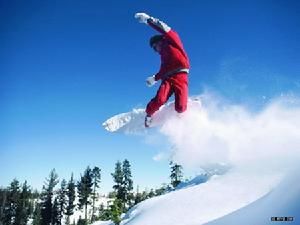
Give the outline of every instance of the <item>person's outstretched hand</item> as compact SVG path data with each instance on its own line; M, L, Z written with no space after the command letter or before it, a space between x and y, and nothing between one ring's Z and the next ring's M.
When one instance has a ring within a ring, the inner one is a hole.
M142 23L146 23L147 25L147 21L150 17L148 14L144 13L136 13L135 16L136 20L137 18L139 22Z
M155 80L155 76L151 76L146 79L146 84L148 87L152 87L156 82Z

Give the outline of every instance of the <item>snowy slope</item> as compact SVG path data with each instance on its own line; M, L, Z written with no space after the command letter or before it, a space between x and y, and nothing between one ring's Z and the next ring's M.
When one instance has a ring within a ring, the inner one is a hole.
M259 112L254 113L241 106L230 105L222 103L210 96L202 96L202 107L192 107L181 117L172 116L166 119L157 132L170 145L170 151L164 149L160 154L164 154L187 169L195 168L214 169L214 165L226 165L230 168L226 173L213 176L206 180L201 177L196 177L191 183L183 185L181 189L169 193L143 202L136 206L123 218L122 225L151 225L155 224L164 225L199 225L203 224L212 225L232 225L241 224L245 225L288 224L284 222L271 222L271 217L294 217L294 221L287 223L299 225L300 205L300 191L298 170L293 170L300 160L300 105L297 99L276 99ZM125 129L135 130L134 124ZM145 138L149 135L145 133Z
M239 210L221 218L206 224L207 225L241 225L239 224L248 225L270 225L277 224L275 225L292 224L296 225L300 224L300 185L299 181L300 179L299 168L289 174L276 188L266 195L260 199L253 203ZM275 222L270 219L273 217L293 217L292 220L294 221L285 222L287 221L277 221Z
M206 183L175 191L159 197L148 200L140 204L129 212L123 224L132 225L149 225L153 224L168 225L180 224L187 225L198 225L206 223L214 219L221 217L253 202L270 191L272 187L276 185L278 181L278 177L270 177L258 178L254 176L250 177L246 177L242 174L233 171L226 174L227 175L213 177Z

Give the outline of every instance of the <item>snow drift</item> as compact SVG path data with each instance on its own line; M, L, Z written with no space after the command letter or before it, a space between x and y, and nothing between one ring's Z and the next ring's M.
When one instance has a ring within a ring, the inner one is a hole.
M149 225L153 224L168 225L180 224L189 225L198 225L203 224L227 214L254 201L258 198L266 194L271 188L270 183L277 182L276 177L265 177L265 179L260 179L252 175L246 176L242 173L235 171L222 176L213 176L208 182L198 185L188 187L146 201L140 204L131 210L124 219L124 224L133 225Z
M123 224L132 225L146 225L150 224L171 225L177 224L188 225L198 225L206 223L228 225L239 218L243 220L242 224L252 224L251 218L247 217L248 214L253 216L259 212L261 221L270 221L270 216L295 216L295 209L299 209L300 203L291 202L295 207L289 211L276 211L288 214L284 215L271 214L277 212L271 210L273 200L278 204L287 205L291 200L292 196L282 196L285 202L275 201L278 196L286 191L286 182L294 186L293 198L299 199L300 193L298 182L290 179L277 187L281 180L298 164L300 157L300 106L298 98L279 98L272 101L261 110L254 112L242 106L228 104L211 95L200 95L202 106L191 106L180 118L176 115L170 115L157 132L170 148L164 148L157 158L165 156L182 165L187 170L212 169L220 165L225 165L232 169L223 175L215 175L204 183L184 188L143 202L131 210L124 219ZM257 207L262 211L251 210ZM150 134L145 133L146 139ZM243 213L238 213L240 208Z
M247 225L269 225L276 224L280 225L287 224L299 225L300 199L300 187L299 182L300 176L299 171L300 167L296 167L296 169L288 174L277 187L266 195L255 202L222 218L220 218L205 225L238 225L242 224ZM284 219L289 219L286 221L279 221L274 222L275 217L278 217L278 220L283 219L283 217L289 217Z

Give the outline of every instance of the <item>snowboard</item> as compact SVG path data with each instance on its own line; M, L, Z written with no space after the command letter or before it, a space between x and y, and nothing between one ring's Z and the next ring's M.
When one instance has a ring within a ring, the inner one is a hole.
M145 132L148 128L158 127L165 123L168 119L177 116L180 120L180 114L177 113L174 108L174 102L170 102L161 107L152 117L152 121L150 127L146 128L144 125L145 115L146 117L145 109L140 108L127 112L118 114L106 120L102 125L106 130L110 132L133 133L138 133ZM201 107L200 99L197 98L193 99L188 99L188 107Z

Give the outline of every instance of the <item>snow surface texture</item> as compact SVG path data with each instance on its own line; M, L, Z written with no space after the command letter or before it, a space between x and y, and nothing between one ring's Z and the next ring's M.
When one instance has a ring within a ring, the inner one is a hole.
M290 174L282 181L280 185L271 192L262 198L251 204L233 213L211 222L205 225L238 225L242 224L247 225L275 225L273 224L284 225L291 224L296 225L300 224L299 218L300 212L300 186L299 182L300 176L299 171L299 167L293 171L290 171ZM293 221L287 222L285 221L281 222L277 222L271 221L271 217L293 217Z
M294 221L288 224L300 224L298 216L300 211L300 191L298 170L294 169L300 160L300 105L298 99L286 98L276 99L259 112L252 112L241 106L227 104L217 98L210 95L202 95L201 100L202 106L189 105L188 111L179 117L175 114L167 117L157 129L158 134L151 138L147 132L144 137L154 143L162 140L167 141L169 148L159 153L156 159L171 159L176 162L191 170L201 168L210 171L218 165L226 165L232 169L221 175L214 175L204 183L200 182L161 196L143 202L133 208L124 218L122 224L131 225L146 225L151 224L169 225L180 224L184 225L217 224L227 225L244 224L275 224L271 220L271 216L294 216ZM132 122L126 129L127 134L129 130L137 131ZM296 178L284 178L289 173ZM276 222L276 224L286 224L286 222ZM279 185L281 178L284 182ZM171 108L170 104L164 108Z

